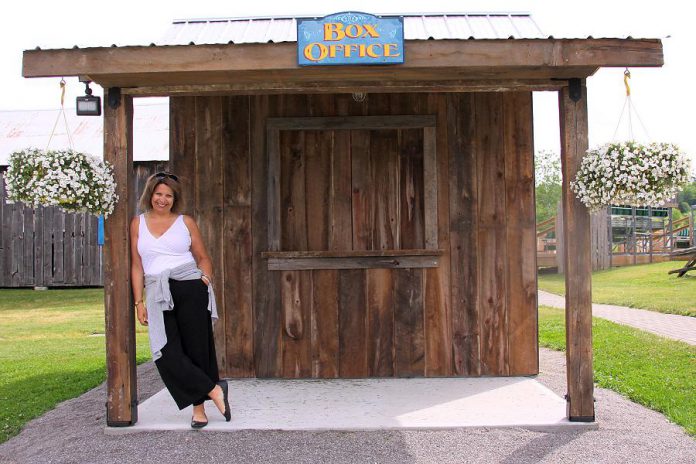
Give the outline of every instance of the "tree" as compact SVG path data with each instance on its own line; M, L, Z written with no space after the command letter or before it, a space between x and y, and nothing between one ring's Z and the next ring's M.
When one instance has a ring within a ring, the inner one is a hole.
M536 153L534 162L535 168L536 223L539 223L556 215L559 201L560 202L562 194L561 171L561 163L559 155L549 150L542 150Z
M696 181L692 181L691 183L687 184L681 192L677 196L677 203L682 213L690 213L690 205L696 205Z

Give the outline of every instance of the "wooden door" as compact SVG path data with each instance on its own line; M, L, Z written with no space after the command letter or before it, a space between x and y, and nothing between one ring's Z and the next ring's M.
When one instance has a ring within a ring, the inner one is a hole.
M391 116L379 117L279 118L267 121L269 174L268 207L268 270L280 273L280 329L281 377L315 377L424 376L424 269L438 266L441 253L437 246L437 212L434 129L435 121L432 116Z

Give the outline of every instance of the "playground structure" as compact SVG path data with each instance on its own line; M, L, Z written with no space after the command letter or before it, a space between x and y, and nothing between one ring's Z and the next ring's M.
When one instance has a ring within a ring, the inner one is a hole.
M592 256L593 270L597 270L630 265L684 259L682 250L695 246L694 235L694 211L675 221L672 216L672 203L661 207L646 207L612 206L606 210L591 214ZM559 208L558 215L537 224L537 268L557 268L559 273L563 273L563 265L558 258L563 246L561 223L562 213Z

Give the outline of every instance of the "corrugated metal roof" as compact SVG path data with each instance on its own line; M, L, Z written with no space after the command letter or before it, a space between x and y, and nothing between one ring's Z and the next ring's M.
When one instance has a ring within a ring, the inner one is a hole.
M59 112L55 110L25 110L23 111L0 111L0 165L7 165L10 153L29 147L45 148ZM168 104L136 104L134 111L134 137L133 156L135 161L156 160L167 160L169 149L169 119ZM103 157L103 121L101 117L77 117L74 108L66 108L65 112L75 149L99 157ZM57 124L56 131L50 145L50 149L67 149L69 145L65 124L61 116Z
M525 13L476 13L466 14L444 14L404 15L404 35L406 40L489 39L535 39L546 38L529 14ZM160 41L155 42L156 45L223 44L296 42L297 38L297 18L280 17L282 18L232 18L175 20Z

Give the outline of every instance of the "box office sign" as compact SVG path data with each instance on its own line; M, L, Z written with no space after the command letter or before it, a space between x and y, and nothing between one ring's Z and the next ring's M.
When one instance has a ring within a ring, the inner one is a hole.
M325 65L366 65L399 64L404 63L403 32L403 17L379 17L365 13L351 12L335 13L319 19L298 19L298 64L302 66Z

